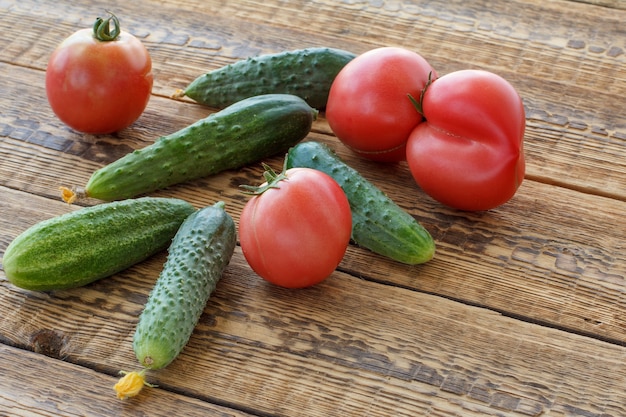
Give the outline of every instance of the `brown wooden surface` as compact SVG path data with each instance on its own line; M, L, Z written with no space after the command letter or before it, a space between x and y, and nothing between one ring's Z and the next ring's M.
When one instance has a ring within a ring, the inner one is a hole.
M0 1L0 255L20 232L41 220L75 209L59 200L58 186L83 185L95 169L215 111L190 102L170 99L171 94L203 72L252 55L315 46L330 46L361 52L384 45L402 46L423 54L441 74L464 68L482 68L503 75L520 91L527 111L527 177L513 201L483 214L449 210L425 196L414 183L405 164L381 165L358 159L336 140L322 114L307 139L324 141L422 223L437 241L436 259L422 266L404 266L352 245L335 274L315 288L291 291L271 286L253 274L238 248L186 349L166 370L148 373L149 382L159 385L130 400L118 401L112 388L120 370L138 369L131 344L136 321L166 256L163 252L119 274L78 289L43 294L14 288L0 271L0 416L169 416L558 416L615 417L626 415L626 117L626 7L624 1L341 1L175 1L21 1ZM116 12L125 28L142 39L153 57L155 84L147 110L133 126L114 135L96 136L75 133L56 119L48 107L43 86L47 59L58 42L79 28L88 27L106 9ZM236 221L246 200L237 185L261 181L261 165L254 165L153 193L184 198L199 207L223 200ZM278 170L283 160L279 155L266 161Z

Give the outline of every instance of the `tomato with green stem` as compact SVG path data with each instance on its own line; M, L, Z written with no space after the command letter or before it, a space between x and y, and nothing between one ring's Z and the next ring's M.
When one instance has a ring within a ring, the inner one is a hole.
M80 29L60 43L50 57L46 71L45 85L48 101L53 111L59 119L70 127L83 133L98 134L113 133L129 126L138 119L147 106L151 93L153 83L152 62L149 53L141 41L131 34L121 29L118 18L112 14L107 19L97 18L92 29Z
M487 71L470 69L453 72L442 76L428 85L422 95L417 109L426 119L411 132L407 145L407 162L414 178L423 191L439 202L454 208L471 211L487 210L503 204L511 199L523 181L525 170L523 143L525 128L525 111L521 97L512 85L499 75Z
M332 83L326 109L326 117L333 132L345 145L359 155L372 160L390 162L405 160L406 143L411 132L422 120L422 115L416 112L406 95L418 96L429 80L437 78L437 73L429 63L420 55L412 51L398 47L381 47L366 52L358 56L344 66Z
M320 171L309 168L290 168L278 174L265 164L265 183L258 187L241 186L254 195L246 204L239 219L239 236L241 249L250 267L262 278L276 285L288 288L302 288L314 285L324 280L332 274L343 258L349 244L352 227L351 209L345 192L332 177Z

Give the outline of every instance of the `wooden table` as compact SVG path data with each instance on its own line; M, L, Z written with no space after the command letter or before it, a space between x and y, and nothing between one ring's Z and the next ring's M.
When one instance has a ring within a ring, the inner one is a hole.
M438 246L435 260L420 266L404 266L352 245L336 272L322 284L305 290L286 290L270 285L253 273L238 248L187 347L176 361L164 370L147 373L149 382L159 385L122 402L112 389L121 371L139 368L130 345L137 320L166 256L163 252L119 274L78 289L40 293L17 289L0 272L0 416L127 416L555 416L616 417L626 415L626 121L626 5L625 1L465 0L425 1L175 1L0 0L0 254L19 233L37 222L74 209L60 200L58 186L83 185L95 169L215 111L186 100L172 100L171 95L203 72L249 56L314 46L332 46L360 53L379 46L398 45L420 53L442 74L465 68L482 68L502 75L520 91L527 111L527 177L512 201L488 212L470 213L448 209L428 198L414 183L405 164L381 165L356 158L333 136L322 113L307 140L323 141L430 230ZM147 110L134 125L114 135L88 136L68 129L51 112L45 96L44 79L48 56L59 42L75 30L89 26L106 8L118 14L125 29L140 37L152 55L156 83ZM261 181L261 163L153 193L184 198L199 208L223 199L236 221L247 199L236 186ZM282 155L264 161L279 169Z

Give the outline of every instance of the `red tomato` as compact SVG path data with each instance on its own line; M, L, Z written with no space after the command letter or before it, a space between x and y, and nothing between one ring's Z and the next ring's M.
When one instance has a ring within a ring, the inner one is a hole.
M424 93L422 105L425 121L413 130L407 145L407 161L412 174L419 186L429 195L440 202L451 207L470 211L487 210L503 204L513 197L524 178L525 166L523 139L525 128L525 112L521 98L512 85L496 74L478 70L463 70L444 75L430 85Z
M46 90L50 106L59 119L72 128L80 132L96 134L112 133L130 125L142 114L149 100L153 83L152 66L150 55L144 46L136 37L119 29L119 21L113 16L105 20L98 18L93 29L83 29L76 32L63 41L52 54L49 60L46 72ZM110 19L113 19L114 29L109 31ZM114 40L106 40L108 35Z
M399 47L383 47L368 51L349 62L336 77L331 87L326 108L326 117L333 132L345 145L363 157L380 161L396 161L405 160L405 148L408 137L415 126L423 120L408 97L409 94L419 101L421 92L431 76L434 80L437 76L435 71L425 59L417 53Z
M338 266L344 255L350 240L352 225L351 212L348 200L343 190L333 178L323 172L307 168L293 168L280 175L275 187L269 188L249 200L241 214L239 224L239 235L242 251L251 268L264 279L279 286L290 288L303 288L319 283L328 277Z

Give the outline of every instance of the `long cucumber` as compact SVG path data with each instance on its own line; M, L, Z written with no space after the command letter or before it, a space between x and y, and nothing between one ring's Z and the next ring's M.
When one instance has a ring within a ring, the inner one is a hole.
M257 95L272 93L292 94L301 97L311 106L317 109L325 108L332 83L341 69L356 56L354 53L339 49L324 47L307 48L257 56L244 59L201 75L191 82L180 95L185 95L202 104L217 108L222 108L245 98Z
M147 369L161 369L173 361L180 353L188 341L209 299L232 256L236 243L236 231L234 221L224 210L224 202L219 202L212 206L206 207L190 215L184 222L170 245L167 260L140 317L133 340L133 348L139 362Z
M78 287L119 272L161 250L166 248L187 216L195 211L194 207L182 199L144 197L86 207L40 222L23 232L10 243L4 254L2 263L7 278L16 286L31 290L47 291Z
M301 140L309 133L317 112L299 97L283 94L268 94L249 98L238 102L173 134L159 138L155 143L129 154L94 172L84 188L85 196L108 201L130 198L190 180L211 175L229 169L235 169L286 150Z
M418 264L426 262L433 258L435 251L435 245L431 235L414 218L395 203L378 188L362 176L359 172L345 164L328 146L314 141L308 141L301 143L290 149L287 155L286 168L299 167L307 167L322 171L334 178L346 193L351 207L353 224L352 238L357 244L374 252L406 264Z

